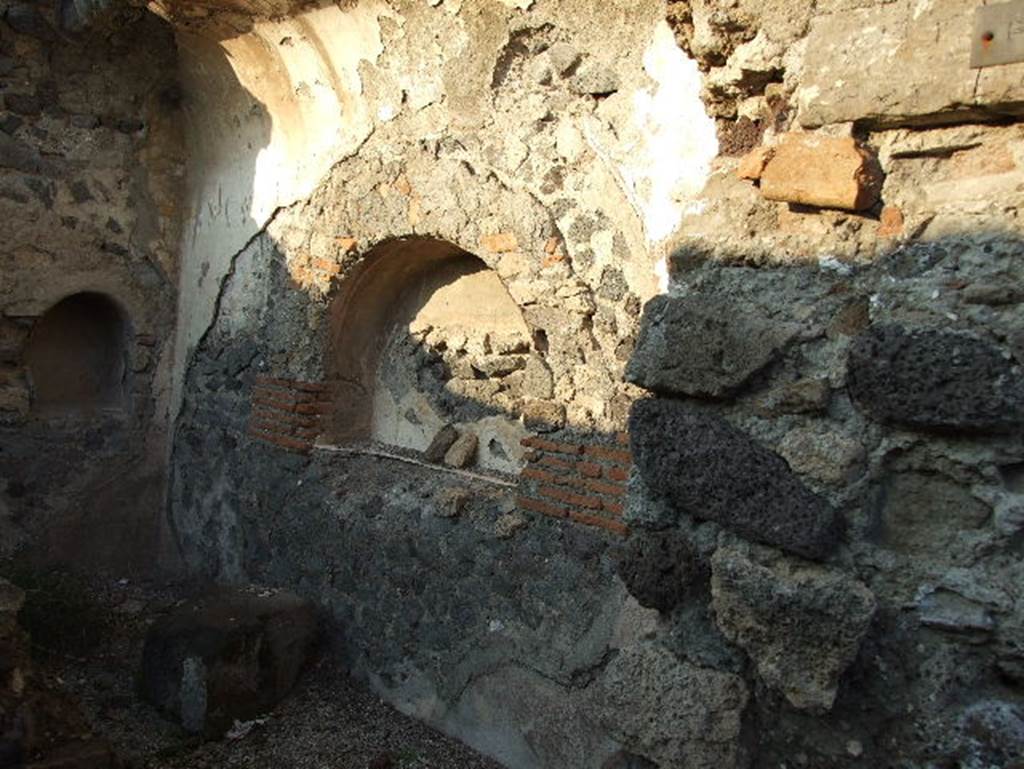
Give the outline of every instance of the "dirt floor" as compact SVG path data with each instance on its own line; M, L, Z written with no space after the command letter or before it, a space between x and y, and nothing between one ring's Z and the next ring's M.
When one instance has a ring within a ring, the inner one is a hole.
M36 635L55 649L36 648L36 670L55 689L67 692L79 701L97 737L108 740L127 767L137 769L196 769L204 767L241 767L259 769L500 769L500 765L475 753L464 745L394 710L346 674L339 663L321 651L289 696L261 722L251 722L241 733L217 742L202 742L162 717L134 693L145 631L155 618L173 609L188 591L184 587L122 580L91 581L64 604L71 618L63 631L50 631L55 626L42 624L59 616L62 605L40 607L38 601L45 599L44 586L37 591L36 616L21 620L23 624L36 624Z

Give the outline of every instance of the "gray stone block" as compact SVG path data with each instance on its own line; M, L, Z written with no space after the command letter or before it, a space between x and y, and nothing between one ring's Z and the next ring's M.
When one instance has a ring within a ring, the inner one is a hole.
M628 750L654 761L658 766L685 767L689 769L737 769L747 764L740 742L742 714L748 700L748 691L743 679L736 675L696 666L679 660L668 650L653 644L641 644L626 648L610 663L597 687L597 718Z
M635 402L630 415L630 435L634 460L648 488L664 497L693 517L716 522L749 539L773 545L808 558L822 559L837 545L841 528L838 516L828 502L805 487L783 459L719 417L700 412L676 400L652 399Z
M626 371L626 379L646 389L662 394L717 398L724 398L739 390L752 376L773 361L795 332L795 326L773 322L750 311L731 306L720 297L689 296L675 297L661 295L650 300L644 309L637 345Z
M145 699L182 724L189 731L217 738L237 719L246 721L270 710L293 687L315 639L317 620L312 604L288 592L261 591L254 588L223 588L191 601L151 626L145 640L142 664L141 691Z
M962 332L933 328L909 329L893 324L875 326L860 335L851 346L848 362L848 384L851 396L858 407L877 421L921 429L961 431L1007 431L1024 425L1024 381L1011 356L990 343Z
M781 692L794 707L821 711L831 709L835 699L840 675L853 661L877 607L874 596L866 586L839 571L778 556L761 562L739 548L720 548L711 559L713 608L716 622L726 637L742 647L756 664L758 674L765 683Z
M617 548L614 554L618 574L629 591L643 607L656 609L664 613L674 608L699 579L701 570L697 554L686 538L676 530L653 532L640 530L635 532Z

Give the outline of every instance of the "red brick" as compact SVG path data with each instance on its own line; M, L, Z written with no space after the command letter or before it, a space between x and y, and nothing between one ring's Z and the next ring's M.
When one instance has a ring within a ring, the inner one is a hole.
M575 493L571 491L552 486L543 486L539 488L539 493L544 496L572 505L593 509L601 509L601 500L595 497Z
M274 434L250 430L250 435L255 439L289 450L301 453L309 453L312 447L311 442Z
M624 507L622 503L616 502L612 502L605 500L607 501L603 501L603 508L610 513L617 516L621 516L624 511Z
M581 462L578 466L580 474L589 478L600 478L602 474L602 467L598 464L586 462Z
M626 482L629 477L629 471L618 467L612 467L607 469L606 476L612 480Z
M550 483L564 483L567 477L554 474L537 468L527 467L520 472L520 477Z
M552 456L545 455L539 459L538 464L540 464L565 471L571 471L575 469L576 462L572 460L568 461Z
M279 422L304 427L311 427L316 426L319 422L318 417L313 415L298 415L293 413L276 410L257 405L252 410L252 418L274 420Z
M632 463L632 454L627 450L619 449L603 446L596 445L586 446L586 454L602 460L620 463L628 465Z
M316 402L312 403L299 403L294 409L296 413L303 414L311 414L328 415L334 413L334 407L332 403Z
M593 479L584 479L585 486L591 491L602 494L614 496L622 496L625 491L625 487L619 484L615 484Z
M567 518L569 515L568 511L561 507L527 497L523 496L519 496L517 500L518 506L523 509L558 518Z
M570 514L570 518L574 521L583 524L603 528L623 536L627 536L629 531L627 526L621 522L573 511Z
M528 448L539 449L545 451L576 455L583 453L583 447L577 444L571 444L555 442L535 436L529 436L521 440L521 445Z
M295 412L299 404L293 401L285 399L272 398L264 395L254 395L252 402L254 406L261 406L283 412Z
M314 382L297 380L292 383L292 387L297 390L316 393L330 393L333 389L333 384L328 382Z

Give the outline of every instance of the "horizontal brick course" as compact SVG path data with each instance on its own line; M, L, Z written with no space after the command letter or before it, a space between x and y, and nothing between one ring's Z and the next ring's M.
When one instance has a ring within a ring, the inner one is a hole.
M307 453L312 449L312 444L308 441L268 432L258 430L250 428L250 436L264 442L286 449L300 453Z
M552 441L534 436L521 439L521 445L528 448L539 449L545 451L576 455L583 453L584 447L578 444L571 444Z
M524 496L519 496L517 500L518 506L523 509L558 518L569 518L569 512L564 508Z
M333 413L333 386L328 382L307 382L260 375L257 379L251 395L252 406L249 435L258 440L287 450L305 453L311 450L314 441L321 431L321 416Z
M629 531L627 526L621 522L583 513L572 511L569 516L571 520L587 525L603 528L623 536L627 536Z
M586 447L585 451L586 455L602 460L628 465L632 463L632 454L627 450L598 445L591 445Z
M601 500L597 497L580 494L555 486L542 486L538 489L541 495L572 505L592 509L601 509L602 505Z
M584 480L584 485L591 491L601 494L615 496L622 496L625 492L625 488L621 485L588 478Z
M525 458L527 465L520 474L520 507L524 510L569 520L583 525L594 526L622 535L629 531L619 518L623 515L626 490L625 482L628 478L632 459L628 448L628 435L618 432L614 437L615 444L578 442L573 438L561 441L545 436L528 436L520 442L526 449Z

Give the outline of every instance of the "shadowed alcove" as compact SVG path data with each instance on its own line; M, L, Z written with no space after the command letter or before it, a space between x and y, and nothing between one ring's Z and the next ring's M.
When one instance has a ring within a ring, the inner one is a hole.
M477 435L479 447L478 465L484 469L513 472L518 469L522 431L517 415L530 361L530 333L521 313L497 275L478 258L445 241L428 238L402 238L377 245L343 283L332 305L328 374L337 385L337 408L328 438L340 444L378 444L423 452L446 424Z
M34 409L46 411L70 411L123 407L126 395L126 341L128 333L128 323L121 309L105 295L91 292L81 292L64 298L48 310L35 324L25 351L25 360L31 377Z

